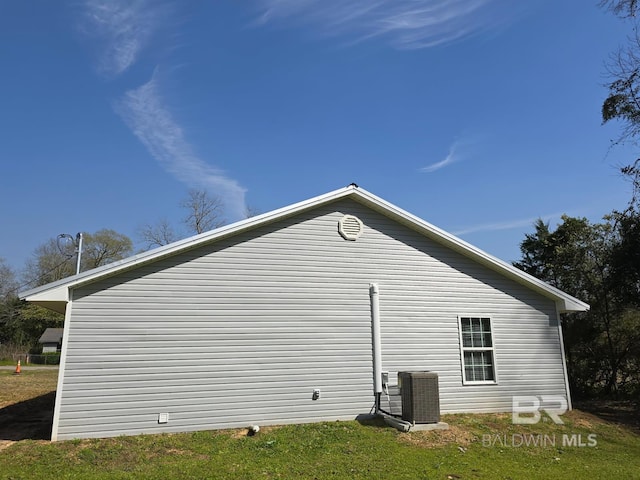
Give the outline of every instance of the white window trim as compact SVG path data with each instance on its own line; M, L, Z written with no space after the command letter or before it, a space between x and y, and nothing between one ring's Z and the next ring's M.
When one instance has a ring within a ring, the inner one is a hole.
M462 379L463 385L498 385L498 370L495 353L495 339L493 318L489 315L477 315L458 315L458 323L459 343ZM492 347L463 347L462 328L462 318L485 318L489 319L491 331L491 339ZM493 365L494 380L475 381L466 379L464 355L465 351L490 351Z

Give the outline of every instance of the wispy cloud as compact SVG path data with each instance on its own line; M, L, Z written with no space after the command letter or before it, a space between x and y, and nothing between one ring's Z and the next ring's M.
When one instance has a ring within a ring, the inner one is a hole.
M431 47L451 42L477 33L495 28L507 22L513 14L511 3L498 0L259 0L261 5L261 14L257 22L263 24L288 19L316 28L324 34L348 37L352 42L359 42L379 36L398 49L415 49Z
M459 160L460 158L457 152L459 144L458 141L451 146L449 151L447 155L444 159L440 161L426 166L419 169L420 172L426 173L430 173L436 171L449 165Z
M531 227L539 218L546 222L552 219L561 217L563 213L555 213L546 215L506 221L482 224L469 227L452 232L455 235L459 236L471 233L486 231L495 231L508 230L525 227Z
M189 186L205 188L221 196L225 203L226 210L231 218L236 220L244 217L246 211L245 200L245 189L219 169L208 164L196 155L185 137L182 129L174 120L158 92L157 77L155 73L148 82L137 88L128 91L116 105L116 110L133 132L157 161L176 178Z
M104 74L110 76L117 76L127 70L137 59L140 53L149 43L154 34L163 24L167 20L172 9L170 2L159 0L155 1L147 0L85 0L84 5L84 13L85 21L83 28L88 36L98 37L101 41L100 48L102 52L98 61L99 70Z
M159 163L177 179L190 187L204 188L211 191L223 199L229 218L235 220L245 217L245 189L219 169L208 164L197 156L185 138L182 128L177 124L159 94L157 76L155 72L151 79L140 87L127 91L115 105L115 109L136 136ZM137 61L143 49L149 45L157 31L168 24L175 6L171 0L84 0L83 9L85 20L82 27L87 35L99 38L101 51L98 62L100 71L107 76L114 77L121 75Z
M434 172L450 165L467 159L473 155L477 155L478 148L482 149L481 145L484 141L484 135L476 133L474 134L465 133L453 142L449 148L449 152L443 160L430 164L419 169L420 172L425 173L429 173Z

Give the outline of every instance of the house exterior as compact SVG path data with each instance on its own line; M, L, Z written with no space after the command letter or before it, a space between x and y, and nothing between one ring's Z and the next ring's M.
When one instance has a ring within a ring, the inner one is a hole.
M427 370L438 373L441 413L511 411L513 395L556 395L570 401L559 313L588 310L586 304L507 264L360 188L351 186L193 237L20 294L21 298L65 314L64 337L51 440L147 433L175 432L355 418L372 410L379 387L380 369L389 373L389 384L395 385L398 371Z
M60 351L62 342L63 334L63 328L47 328L39 339L38 341L42 346L42 353L55 353Z

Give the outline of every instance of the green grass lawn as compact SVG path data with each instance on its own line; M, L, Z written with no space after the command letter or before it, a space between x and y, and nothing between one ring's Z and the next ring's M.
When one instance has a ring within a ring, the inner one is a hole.
M563 416L566 425L556 425L549 421L533 425L512 425L510 415L449 415L442 418L452 426L448 431L401 433L380 423L337 422L277 427L265 427L255 436L247 436L245 430L200 432L183 434L124 437L95 440L80 440L52 443L40 440L22 440L0 450L0 479L174 479L298 479L524 479L640 479L640 434L577 410ZM563 434L573 444L563 444ZM0 377L3 386L7 377Z
M37 370L24 367L20 375L13 375L14 369L6 370L0 370L0 408L13 404L30 400L56 390L58 374L58 369Z
M9 359L0 359L0 366L16 366L17 364L17 362Z

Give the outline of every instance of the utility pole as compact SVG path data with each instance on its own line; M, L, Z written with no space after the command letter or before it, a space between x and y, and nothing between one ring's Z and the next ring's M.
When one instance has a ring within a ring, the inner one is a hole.
M72 235L68 234L59 234L57 240L59 250L65 255L70 258L75 254L77 258L76 263L76 275L80 273L81 261L82 250L83 244L83 235L80 231L74 239ZM66 253L61 243L63 239L73 244L74 246L74 254L70 254Z
M81 260L83 241L83 234L79 231L76 236L76 243L75 241L77 258L76 267L76 274L80 273Z

